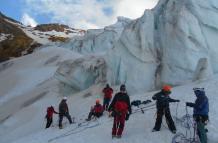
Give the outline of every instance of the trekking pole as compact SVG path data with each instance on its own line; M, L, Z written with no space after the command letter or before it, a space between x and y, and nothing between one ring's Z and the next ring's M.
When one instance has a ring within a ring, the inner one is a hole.
M177 102L176 109L176 125L178 122L178 110L179 102Z

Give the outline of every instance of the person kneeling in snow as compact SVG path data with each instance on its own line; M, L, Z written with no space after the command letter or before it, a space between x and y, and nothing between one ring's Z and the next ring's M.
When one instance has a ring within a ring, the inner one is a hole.
M98 118L102 116L103 114L104 109L102 105L100 104L100 100L98 99L96 100L96 104L93 108L92 106L89 114L88 117L89 118L85 120L88 121L90 121L91 120L93 116Z
M165 115L167 124L169 128L172 132L172 133L176 133L176 128L174 124L174 122L171 116L169 105L170 102L180 102L180 100L176 100L169 97L169 96L171 93L171 86L165 85L160 92L156 93L152 98L153 100L157 100L156 103L157 112L157 116L155 126L152 131L152 132L159 131L161 127L162 119L163 115Z
M121 138L123 130L124 130L125 122L125 120L128 120L129 116L130 115L132 111L131 109L130 100L128 94L127 94L125 85L121 85L120 88L120 92L117 93L114 97L108 109L109 112L114 118L113 126L112 131L112 138L117 137L117 138Z
M69 120L70 124L72 124L72 120L70 115L69 112L67 102L66 104L67 99L65 96L60 103L59 106L59 128L62 129L63 128L62 125L62 121L64 116Z
M197 126L198 134L200 133L200 130L204 130L207 131L207 129L205 129L205 126L208 120L209 106L209 104L207 96L205 94L204 88L195 88L193 89L195 94L197 98L195 101L195 103L187 102L186 101L186 106L193 107L194 109L193 117L196 122L197 122ZM202 143L206 143L207 141L207 137L205 132L201 132L201 136L199 136Z
M53 114L56 113L54 114L59 114L59 113L55 111L53 106L51 106L47 108L47 112L46 116L45 116L47 120L46 127L47 128L49 128L53 121Z

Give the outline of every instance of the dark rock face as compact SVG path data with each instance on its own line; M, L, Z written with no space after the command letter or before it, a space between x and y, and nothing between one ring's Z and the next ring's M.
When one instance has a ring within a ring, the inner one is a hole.
M6 35L7 35L5 39L6 40L0 40L0 62L6 61L12 57L19 57L23 55L23 53L27 54L32 52L35 47L40 46L34 42L33 39L32 39L25 34L20 27L22 26L21 23L18 22L12 19L5 16L1 13L0 14L0 33Z
M53 24L44 24L38 25L33 29L38 30L43 32L52 31L53 30L59 32L65 32L65 29L71 29L69 26L61 24L55 23Z

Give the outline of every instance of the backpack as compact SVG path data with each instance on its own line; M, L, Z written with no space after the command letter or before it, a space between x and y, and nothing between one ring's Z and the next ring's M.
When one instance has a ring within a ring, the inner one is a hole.
M131 102L132 107L133 106L137 106L141 105L142 101L141 103L141 100L135 100Z
M115 111L120 112L120 113L127 112L128 108L128 106L126 102L122 101L118 101L116 102L114 108L115 106Z

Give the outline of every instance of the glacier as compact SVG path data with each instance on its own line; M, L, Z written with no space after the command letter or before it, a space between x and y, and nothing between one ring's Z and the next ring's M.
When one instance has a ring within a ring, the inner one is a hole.
M106 66L106 82L113 85L126 84L127 89L131 89L131 92L148 91L160 88L164 84L169 84L175 86L184 84L196 78L196 71L198 67L199 60L203 58L207 61L207 67L211 68L208 74L211 75L218 73L218 67L216 64L218 60L217 56L218 50L216 47L218 43L218 2L215 0L210 0L206 1L202 0L160 0L155 8L149 10L145 10L143 16L135 20L131 20L123 18L119 18L117 24L96 30L88 30L84 36L74 37L68 45L68 48L81 54L86 55L101 54L105 60ZM207 76L207 74L202 74L201 76Z

